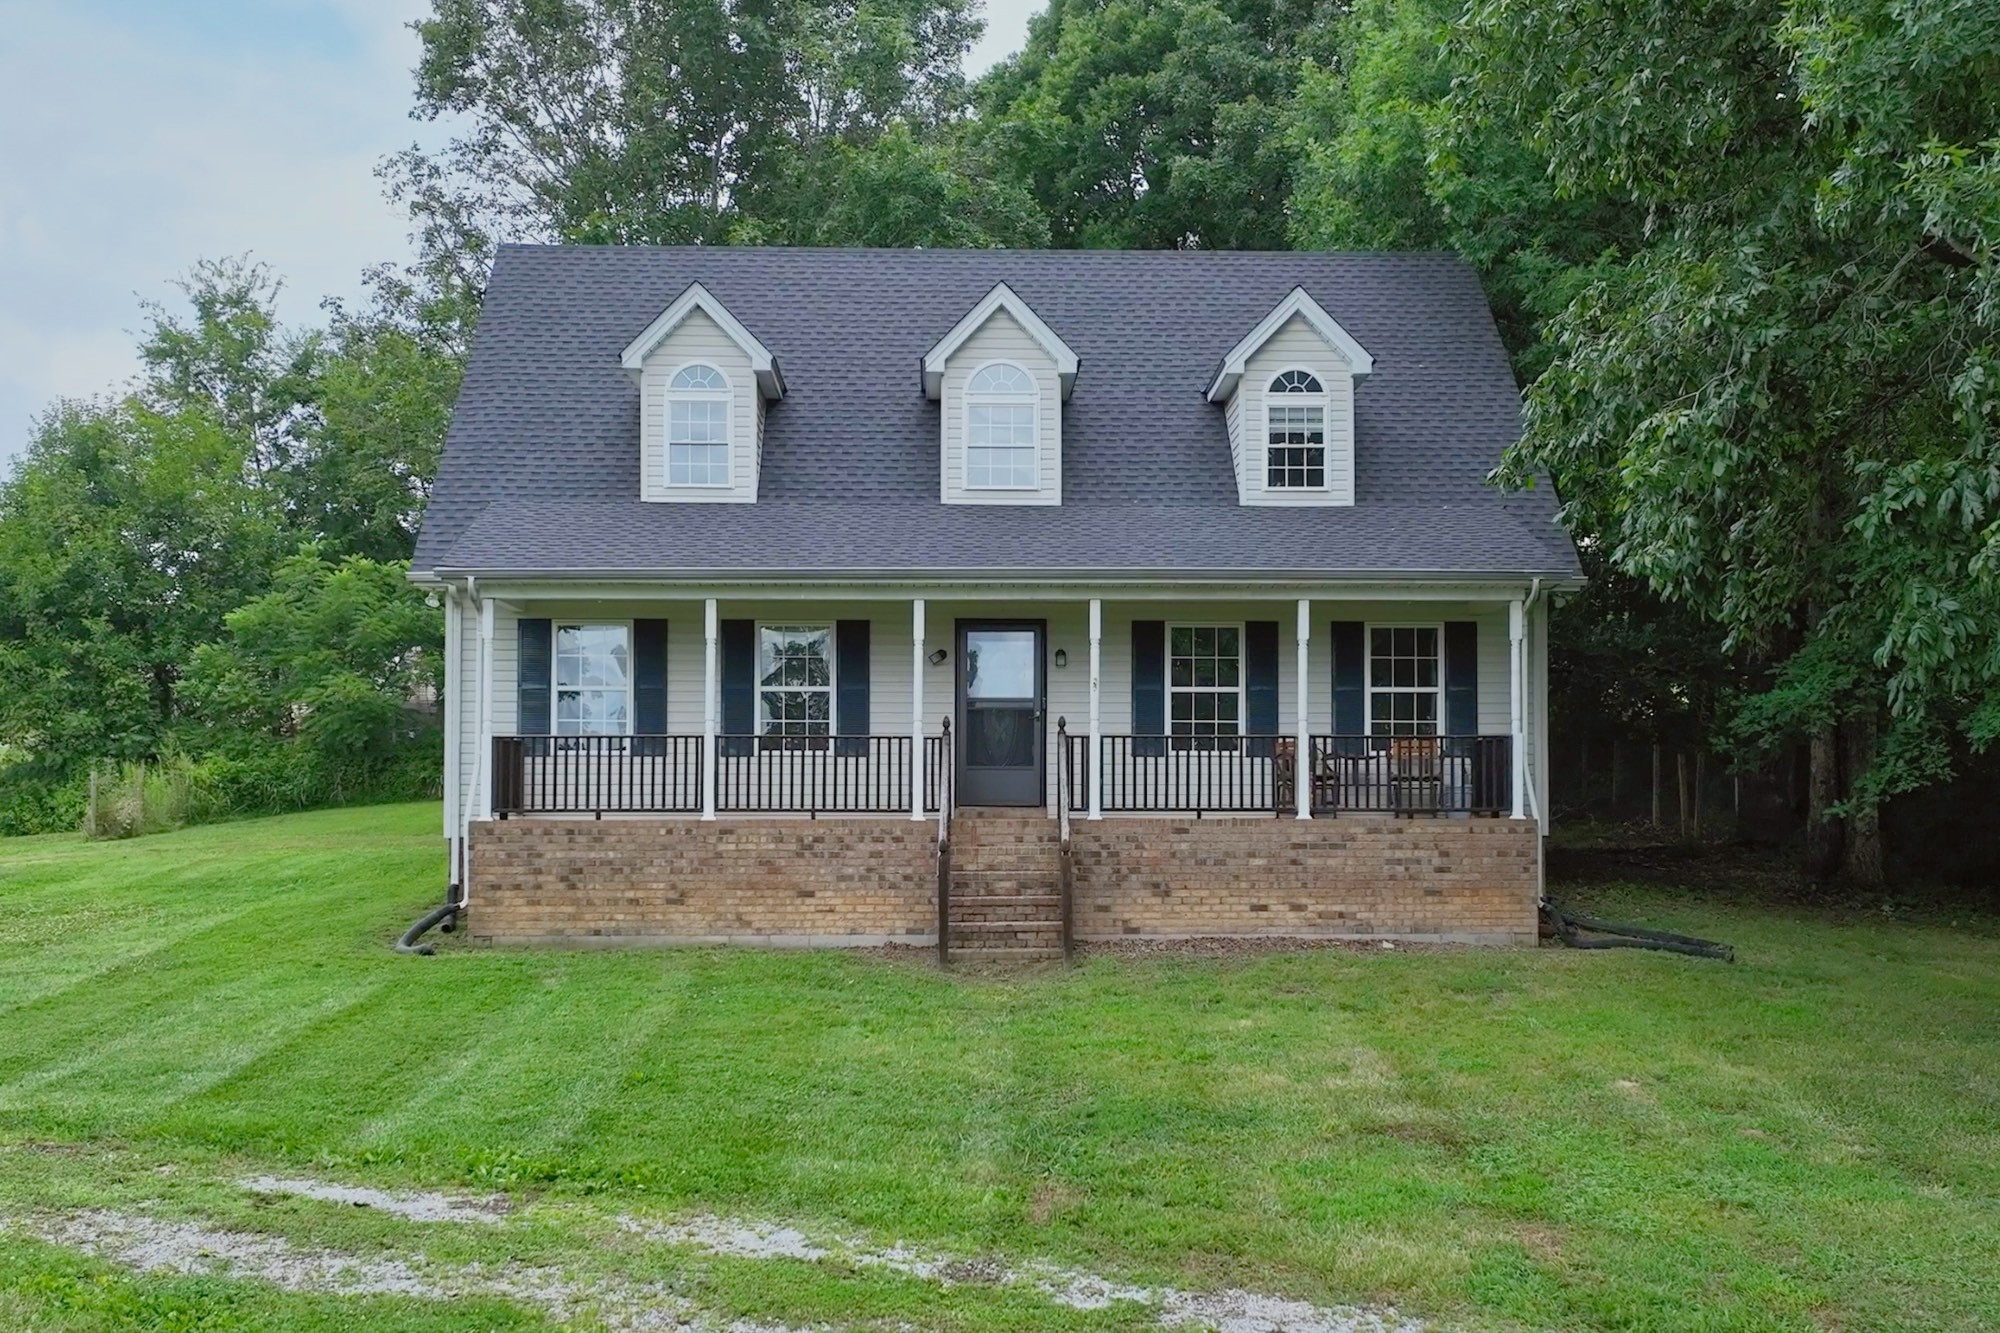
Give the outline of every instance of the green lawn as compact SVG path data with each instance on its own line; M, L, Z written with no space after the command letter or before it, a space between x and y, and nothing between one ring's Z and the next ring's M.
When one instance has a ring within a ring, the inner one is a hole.
M1734 942L1736 966L1638 953L1322 951L1221 958L1107 958L1021 975L941 976L920 958L738 951L516 952L446 942L437 958L397 957L388 944L442 889L436 807L399 806L236 823L112 845L55 837L0 841L0 1216L99 1207L141 1211L349 1249L420 1248L431 1257L530 1261L667 1281L723 1316L920 1328L1142 1328L1140 1311L1060 1311L1015 1288L956 1286L834 1265L679 1255L630 1241L610 1220L708 1212L1201 1290L1237 1286L1329 1304L1382 1301L1468 1329L1967 1329L2000 1327L2000 948L1992 933L1841 923L1624 887L1579 899L1606 912ZM0 1327L539 1328L539 1316L501 1304L299 1295L229 1278L141 1276L21 1236L0 1234ZM424 1225L332 1205L252 1199L232 1182L265 1171L392 1187L504 1190L524 1204L519 1223L499 1228Z

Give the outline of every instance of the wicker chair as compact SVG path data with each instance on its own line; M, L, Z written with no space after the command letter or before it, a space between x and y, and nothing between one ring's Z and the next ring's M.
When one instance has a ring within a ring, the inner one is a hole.
M1390 742L1390 779L1394 810L1399 815L1437 812L1442 802L1443 770L1441 741L1434 737L1398 737Z

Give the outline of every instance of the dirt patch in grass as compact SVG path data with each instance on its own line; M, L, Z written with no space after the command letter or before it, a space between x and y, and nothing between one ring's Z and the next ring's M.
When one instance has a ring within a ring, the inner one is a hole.
M504 1197L475 1198L431 1192L394 1192L306 1179L290 1179L262 1176L239 1181L244 1189L256 1195L300 1197L316 1201L373 1209L418 1222L454 1222L491 1224L503 1220L511 1206Z
M656 1333L693 1328L743 1333L795 1333L786 1326L713 1319L665 1285L571 1274L559 1269L517 1263L446 1265L431 1262L420 1254L364 1257L326 1249L298 1247L284 1239L111 1210L87 1210L81 1212L0 1219L0 1230L81 1252L136 1272L249 1279L292 1292L355 1297L398 1296L440 1303L468 1298L498 1299L539 1310L555 1323L594 1321L613 1333Z

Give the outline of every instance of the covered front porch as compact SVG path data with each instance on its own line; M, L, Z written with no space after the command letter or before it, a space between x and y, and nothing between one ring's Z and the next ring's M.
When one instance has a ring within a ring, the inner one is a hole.
M540 817L900 816L926 821L956 806L1009 806L1084 819L1170 815L1264 815L1307 819L1362 815L1539 818L1533 762L1540 723L1540 612L1528 588L1443 588L1364 597L1352 588L1286 598L1196 588L908 594L736 590L696 598L676 591L493 587L448 602L450 678L465 683L446 756L454 833L471 820Z

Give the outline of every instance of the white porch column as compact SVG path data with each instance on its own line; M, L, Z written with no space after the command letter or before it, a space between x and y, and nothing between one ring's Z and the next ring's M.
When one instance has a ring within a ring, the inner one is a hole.
M444 589L445 661L446 695L442 711L445 721L443 741L446 779L443 795L445 835L448 841L450 860L448 875L454 877L458 874L458 850L461 833L461 802L464 777L460 752L466 699L462 653L462 607L455 589L448 586Z
M701 819L711 821L716 818L716 792L718 772L717 742L719 715L719 618L716 598L707 598L704 609L705 665L703 708L703 735L704 739Z
M1310 750L1309 684L1310 678L1309 652L1311 620L1311 599L1302 598L1297 601L1296 626L1295 737L1294 782L1297 819L1311 819L1312 757Z
M478 600L479 614L478 714L478 751L475 770L478 776L473 796L473 808L478 818L489 820L492 816L491 791L492 718L494 605L491 598L481 596Z
M1088 624L1089 678L1089 713L1088 720L1089 756L1086 769L1088 789L1088 820L1102 820L1101 722L1102 600L1093 597L1089 602Z
M1525 612L1524 602L1517 598L1509 603L1510 653L1511 766L1512 776L1511 819L1525 818L1524 802L1526 769L1524 668L1526 659L1524 630Z
M911 819L918 822L924 819L924 799L927 788L927 751L924 721L924 695L926 624L926 602L920 597L912 600L912 644L911 733L914 751L912 767Z

